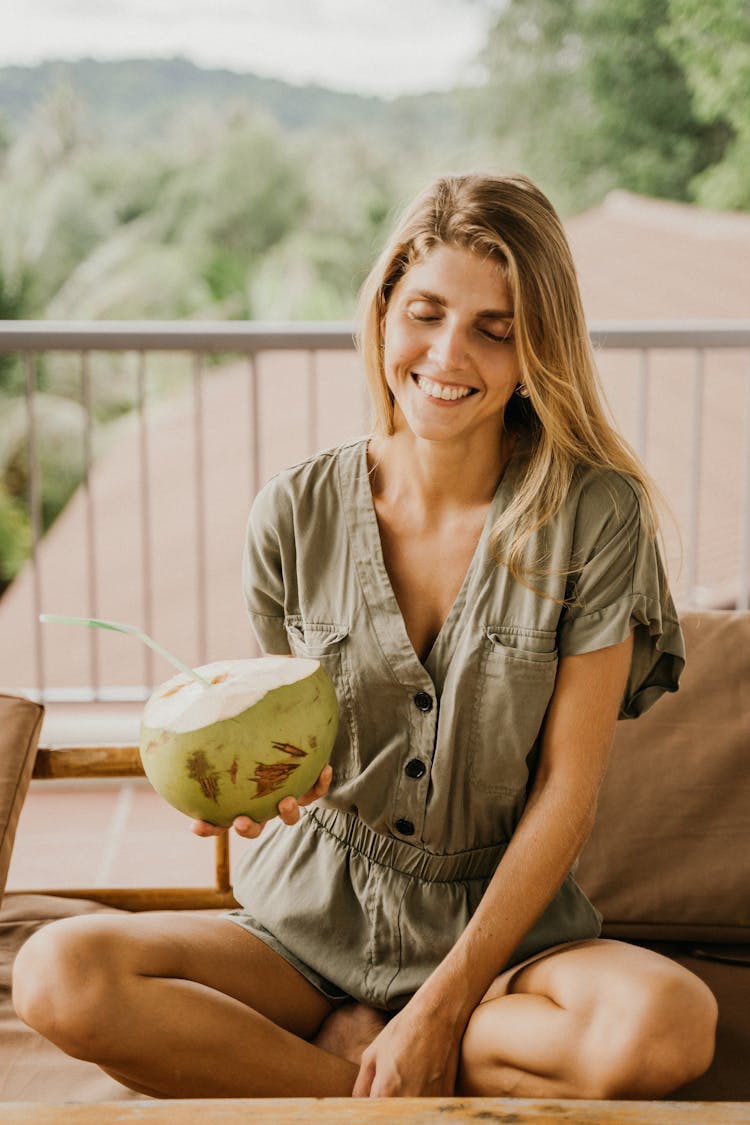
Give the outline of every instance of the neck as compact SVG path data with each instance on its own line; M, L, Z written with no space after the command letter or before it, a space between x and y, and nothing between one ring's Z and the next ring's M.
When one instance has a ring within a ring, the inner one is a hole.
M434 514L486 506L491 502L511 451L511 441L507 434L500 433L489 442L434 442L421 439L408 430L400 429L393 434L372 439L368 451L373 495L390 504L409 504Z

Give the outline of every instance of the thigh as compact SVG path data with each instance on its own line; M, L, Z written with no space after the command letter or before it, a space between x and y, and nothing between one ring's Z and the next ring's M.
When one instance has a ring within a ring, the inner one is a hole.
M282 1027L302 1037L312 1037L333 1006L304 976L260 939L225 917L178 911L164 911L121 915L100 914L72 919L59 925L68 927L67 938L81 949L86 946L89 962L95 961L109 972L124 972L137 976L181 979L212 989L247 1005Z

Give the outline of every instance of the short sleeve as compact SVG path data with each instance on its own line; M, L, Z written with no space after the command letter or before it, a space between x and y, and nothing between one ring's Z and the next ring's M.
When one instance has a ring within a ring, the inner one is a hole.
M558 645L560 656L584 653L619 643L634 630L634 644L631 666L619 718L635 718L648 709L663 693L676 691L684 664L684 644L676 611L669 591L657 541L643 527L639 501L633 485L617 474L607 473L590 480L581 490L576 516L573 555L574 572L569 588L569 602L560 619Z
M284 589L282 555L282 542L284 514L276 489L267 486L255 497L248 519L242 570L243 593L250 620L261 650L268 654L286 654L290 651L284 621Z

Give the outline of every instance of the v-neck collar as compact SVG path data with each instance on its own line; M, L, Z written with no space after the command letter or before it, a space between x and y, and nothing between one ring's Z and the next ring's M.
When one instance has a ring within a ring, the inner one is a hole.
M412 644L385 564L379 527L370 483L367 456L368 438L362 438L343 449L339 465L340 483L348 532L357 571L372 624L385 657L399 680L429 690L435 679L441 680L451 656L456 633L455 626L469 597L470 590L482 578L488 564L497 565L487 548L491 530L505 502L504 496L509 475L507 465L486 514L483 528L460 588L425 661L421 661Z

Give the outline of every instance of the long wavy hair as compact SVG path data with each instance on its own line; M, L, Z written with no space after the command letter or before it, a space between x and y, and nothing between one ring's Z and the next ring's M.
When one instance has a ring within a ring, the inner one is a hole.
M463 248L496 262L513 300L513 330L521 380L528 392L528 399L514 393L506 408L503 425L515 437L513 458L525 465L514 498L492 529L494 546L513 575L521 579L541 570L528 560L527 549L536 532L554 516L567 497L575 470L581 466L609 467L626 475L637 488L645 531L655 537L657 529L654 487L638 458L609 420L586 324L573 259L559 216L546 196L526 177L472 173L440 178L418 196L400 218L391 237L362 286L359 300L358 339L373 409L373 432L384 436L393 432L394 400L386 380L383 362L383 333L385 313L394 287L410 266L441 245Z

